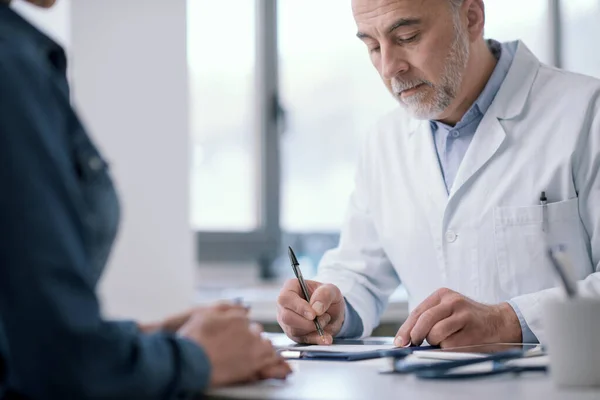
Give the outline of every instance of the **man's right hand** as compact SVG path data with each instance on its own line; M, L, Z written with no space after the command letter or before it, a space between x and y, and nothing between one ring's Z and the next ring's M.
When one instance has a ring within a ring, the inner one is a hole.
M267 379L272 378L283 379L291 373L291 369L284 359L279 356L269 340L262 338L260 325L250 323L246 309L240 306L217 306L192 314L177 333L197 343L204 349L211 363L211 373L210 386L214 388L236 383L250 382L259 379Z
M338 287L331 284L325 284L315 281L305 280L310 296L310 304L304 299L298 279L290 279L284 285L277 300L278 310L278 322L288 337L298 343L315 344L331 344L335 335L341 330L345 315L345 301ZM314 321L316 316L325 333L324 339L319 336Z

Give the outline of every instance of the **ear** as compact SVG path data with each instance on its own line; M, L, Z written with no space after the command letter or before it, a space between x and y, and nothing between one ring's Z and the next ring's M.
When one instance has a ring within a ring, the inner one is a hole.
M462 11L467 13L467 28L470 40L473 42L481 38L483 35L485 23L485 11L484 4L483 0L465 0L462 7Z

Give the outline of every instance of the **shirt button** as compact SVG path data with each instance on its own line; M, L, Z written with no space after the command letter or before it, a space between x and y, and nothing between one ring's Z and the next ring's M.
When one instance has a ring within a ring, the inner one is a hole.
M451 133L452 137L456 138L460 136L460 133L457 131L452 131Z
M453 231L447 231L445 235L446 239L447 242L451 243L455 242L457 238L457 234Z

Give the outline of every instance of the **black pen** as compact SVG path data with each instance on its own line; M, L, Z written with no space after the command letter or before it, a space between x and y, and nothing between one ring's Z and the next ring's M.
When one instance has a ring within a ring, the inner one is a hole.
M542 208L542 231L546 233L548 233L548 222L547 217L548 219L547 212L547 201L546 192L542 190L540 198L540 204Z
M305 300L310 303L310 295L302 275L301 271L299 267L299 263L291 247L288 247L288 254L294 273L298 280L300 284ZM324 341L324 332L318 321L316 317L315 317L314 321L317 331Z

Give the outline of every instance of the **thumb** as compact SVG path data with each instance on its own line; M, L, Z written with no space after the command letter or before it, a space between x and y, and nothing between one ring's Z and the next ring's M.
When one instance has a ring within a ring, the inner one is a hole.
M337 286L330 284L325 284L318 287L312 294L310 303L317 316L321 316L330 308L332 304L337 303L342 301L342 297L341 292Z

